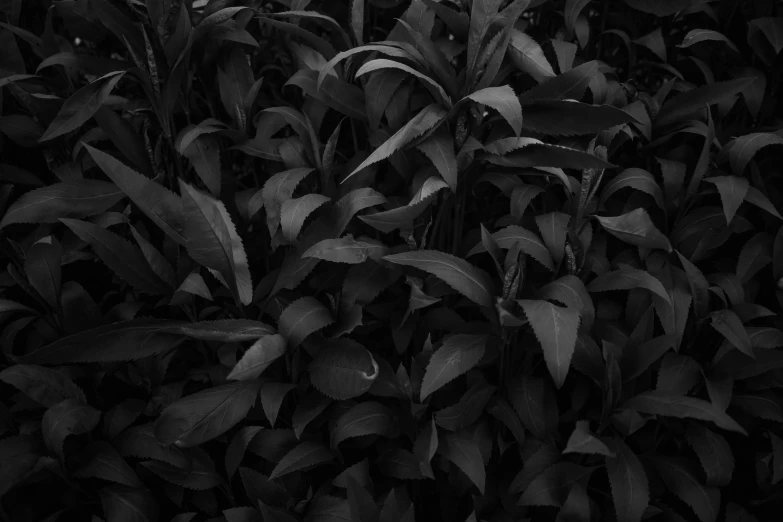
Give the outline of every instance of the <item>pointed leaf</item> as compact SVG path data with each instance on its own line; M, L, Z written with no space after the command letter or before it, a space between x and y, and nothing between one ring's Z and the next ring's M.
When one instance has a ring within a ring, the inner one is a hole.
M308 194L302 197L293 199L288 199L283 202L280 211L280 223L284 237L291 242L295 241L305 221L310 214L326 202L330 201L329 197L319 194Z
M384 256L388 251L387 247L379 242L368 240L356 240L350 235L337 239L328 239L318 242L301 255L305 258L310 257L339 263L358 264L364 262L369 258L377 260Z
M396 419L393 411L377 402L368 401L358 404L339 417L331 433L331 447L337 447L339 443L349 438L373 434L386 436L394 432Z
M50 124L40 141L47 141L77 129L94 115L97 110L105 103L114 87L124 75L126 71L116 71L101 77L75 92L63 105L54 121Z
M652 249L659 248L671 252L672 248L667 237L660 232L653 223L645 210L641 208L635 210L619 216L611 217L607 217L595 216L606 231L625 242L642 247Z
M570 220L570 216L561 212L553 212L535 217L536 222L546 245L551 254L554 261L559 264L562 260L565 254L564 250L568 224Z
M749 356L753 357L753 346L750 338L742 322L735 312L725 309L711 313L711 325L719 332L733 345L742 352Z
M251 380L259 376L270 365L277 359L285 354L287 346L285 338L280 333L263 337L259 339L247 350L243 356L237 363L226 378L228 380L246 381Z
M227 431L246 416L248 411L255 403L258 392L258 382L250 381L222 385L195 393L178 400L165 408L155 425L155 435L160 442L167 445L173 444L179 447L193 447L219 436Z
M132 487L141 487L142 483L136 473L111 444L104 441L96 441L88 447L86 463L73 473L74 476L83 478L92 477L117 483Z
M733 218L745 198L748 191L749 183L747 179L734 176L716 176L705 179L705 181L712 183L716 186L720 195L722 202L727 224L731 224Z
M280 477L292 472L297 471L330 461L334 458L331 452L325 447L319 443L308 441L300 444L285 455L278 463L270 475L270 480Z
M735 463L731 447L724 437L702 426L690 425L686 434L688 442L694 450L706 474L706 484L710 486L727 486L731 480Z
M562 386L566 378L574 350L579 322L579 312L572 308L563 308L542 300L519 300L519 304L523 309L542 348L547 366L558 389Z
M728 156L732 170L736 175L741 176L748 164L758 151L763 148L772 145L783 145L783 136L771 133L752 133L737 138L731 141L726 145L721 153L722 156Z
M699 399L677 395L664 394L657 392L645 392L627 400L620 408L632 410L643 413L681 418L691 418L713 422L718 426L726 430L746 434L745 430L735 421L725 413L717 409L709 402Z
M142 292L153 294L166 294L169 290L168 285L159 278L152 270L140 250L117 235L93 223L72 219L61 219L78 237L89 244L101 260L121 278Z
M522 107L524 118L524 128L546 134L565 136L591 134L620 125L633 122L638 123L632 115L618 108L607 105L592 105L571 100L523 100Z
M41 423L41 430L44 441L48 449L58 455L62 454L64 440L71 434L82 434L90 432L100 422L101 412L78 399L69 398L51 407L44 413Z
M508 52L513 62L517 68L533 77L539 83L556 75L538 43L532 38L526 34L515 29L512 29L509 43Z
M159 507L151 493L147 489L133 488L122 485L113 485L102 489L98 492L100 497L106 522L154 522L158 520Z
M567 275L542 287L540 291L542 296L547 299L559 301L568 307L578 311L582 326L591 327L595 318L595 311L592 299L589 295L582 281L577 277L573 275Z
M465 373L477 364L484 354L488 338L484 335L457 334L446 338L441 346L432 356L426 369L421 386L420 397L422 401L432 393L457 377Z
M486 472L480 450L475 441L466 438L457 434L446 434L442 439L442 454L464 472L467 477L472 481L483 495L484 493L486 477Z
M717 82L698 87L674 97L663 105L654 122L656 126L663 127L685 119L695 113L703 110L705 106L718 103L741 92L749 84L754 81L754 78L741 78L723 82Z
M534 258L544 266L554 272L554 264L550 252L539 238L535 234L520 226L513 225L504 228L492 235L498 246L504 249L509 249L517 245L520 250ZM477 253L485 251L483 245L480 243L466 255L469 257Z
M691 507L702 522L716 522L721 502L719 489L702 485L685 467L671 460L657 459L656 466L660 475L668 489Z
M478 103L491 107L498 111L503 118L507 121L516 135L519 136L522 128L522 109L519 100L511 87L507 85L500 87L488 87L472 93L466 97Z
M184 246L186 242L183 234L184 218L181 199L162 186L129 168L111 156L88 145L84 146L95 162L114 183L118 187L157 225L173 239Z
M604 201L619 190L627 187L642 191L652 196L660 209L665 209L664 198L663 192L654 177L650 173L645 170L636 168L631 168L625 170L610 181L605 184L601 192L601 200Z
M589 61L564 73L543 82L522 94L520 98L524 100L545 99L572 99L577 100L581 99L591 80L599 72L599 63L596 61Z
M582 421L577 421L575 428L568 440L566 447L563 451L563 454L571 453L590 454L598 454L610 457L615 457L615 455L607 446L607 445L590 432L588 421L584 420Z
M122 194L115 185L102 181L82 179L57 183L28 192L14 202L5 214L0 222L0 228L13 223L56 223L58 219L67 217L80 218L89 216L103 212L122 199Z
M446 182L453 191L456 191L457 183L457 161L454 149L454 144L453 137L446 131L439 130L426 140L416 146L433 164Z
M74 399L82 402L86 402L83 391L69 378L61 372L39 366L18 364L7 368L0 373L0 380L18 389L33 400L48 408L53 406L67 399Z
M441 279L450 286L481 306L492 306L494 293L493 283L488 274L464 260L439 251L431 250L420 250L386 256L383 259L392 263L414 267L432 274Z
M295 301L288 306L282 313L279 320L279 330L282 336L290 343L291 347L295 347L302 343L306 337L314 332L323 328L334 322L334 319L328 309L316 299L310 296L306 296Z
M615 439L613 446L616 456L607 458L606 463L618 522L640 522L650 499L647 475L639 459L628 446L619 439Z
M422 110L382 145L378 148L343 180L343 182L357 173L366 167L384 159L390 156L395 152L399 150L411 141L425 133L440 123L446 115L446 111L439 105L433 104L426 107Z

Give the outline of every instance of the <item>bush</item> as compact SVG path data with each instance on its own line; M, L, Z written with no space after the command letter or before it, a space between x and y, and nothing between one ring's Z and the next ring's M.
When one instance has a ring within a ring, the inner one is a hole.
M2 516L14 522L47 520L287 522L540 521L771 521L783 513L783 326L782 129L783 11L780 2L685 0L354 0L350 2L230 0L7 0L2 3L0 78L0 203L3 265L0 310L2 333L0 480Z

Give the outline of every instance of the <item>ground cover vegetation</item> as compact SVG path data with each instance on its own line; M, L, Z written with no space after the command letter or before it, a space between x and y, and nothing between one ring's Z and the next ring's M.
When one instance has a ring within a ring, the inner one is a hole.
M283 0L3 0L0 4L0 347L0 516L9 521L226 522L603 521L765 522L783 514L783 256L782 95L783 3L770 0Z

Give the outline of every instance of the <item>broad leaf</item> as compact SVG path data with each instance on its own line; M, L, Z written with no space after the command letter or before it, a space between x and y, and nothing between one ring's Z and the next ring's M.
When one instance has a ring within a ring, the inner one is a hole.
M99 490L103 511L107 522L153 522L158 519L159 507L151 493L148 489L133 488L122 485L113 485Z
M594 133L620 125L633 122L638 123L632 115L618 108L607 105L592 105L571 100L536 99L534 100L523 100L522 107L524 118L523 128L542 133L559 136L581 135Z
M592 299L589 295L583 283L578 277L571 275L566 275L548 284L541 288L541 296L547 299L559 301L568 307L576 309L579 314L581 324L587 328L591 327L595 318L595 311Z
M356 342L348 339L334 339L322 345L320 352L315 356L308 369L314 387L329 397L341 400L354 398L368 391L380 373L378 365L371 354L363 346Z
M746 196L748 192L749 183L747 179L734 176L714 176L704 180L715 185L720 195L722 202L727 224L731 224L733 218Z
M504 249L510 249L517 246L523 252L529 255L539 262L544 266L554 272L554 264L550 252L540 239L535 234L520 226L513 225L504 228L493 234L493 238L498 245ZM466 255L469 257L477 253L484 251L484 246L480 243Z
M282 313L279 320L279 329L282 336L289 342L292 347L298 346L308 336L314 332L323 328L335 321L328 309L315 298L307 296L299 299L290 304Z
M717 82L692 89L673 98L663 105L654 122L656 126L661 127L667 126L683 120L697 112L702 111L706 105L718 103L740 92L755 79L751 78L742 78L723 82Z
M524 311L542 348L547 366L556 386L560 388L563 384L567 375L574 350L579 322L579 313L576 309L560 307L543 300L522 300L517 301Z
M492 306L494 293L493 283L488 274L464 260L439 251L429 250L418 250L409 252L385 256L384 260L397 264L411 266L425 271L434 275L462 294L481 306Z
M325 203L331 200L328 197L320 194L308 194L299 198L285 200L282 204L280 210L280 223L284 237L291 242L295 241L305 221L310 214Z
M44 442L49 450L61 456L65 439L72 434L78 435L90 432L100 422L101 412L83 402L79 399L69 398L51 407L44 413L41 423L41 430Z
M725 146L721 153L722 156L728 156L732 170L737 176L741 176L748 164L759 150L770 145L783 145L783 136L771 133L752 133L734 139Z
M259 386L257 382L252 381L227 384L204 390L183 398L173 403L166 408L155 423L155 435L162 444L173 444L179 447L193 447L212 439L224 433L244 418L256 401Z
M0 372L0 380L18 389L35 401L47 408L51 407L67 399L72 399L86 403L84 393L72 380L62 373L41 366L16 364Z
M142 483L136 473L111 444L105 441L98 441L91 444L86 452L84 465L74 472L74 476L84 478L91 477L118 483L131 487L142 487Z
M465 373L477 364L484 354L488 338L483 335L474 335L460 334L447 337L440 348L433 354L426 369L421 386L420 397L422 401L432 393L457 377Z
M512 29L509 43L508 52L515 66L522 71L527 73L539 83L556 75L538 43L532 38L526 34L515 29Z
M570 216L561 212L553 212L536 216L535 220L545 244L550 252L555 263L560 264L565 254L564 250L568 224L570 220Z
M457 183L457 159L454 150L454 141L452 136L447 132L443 130L438 130L430 137L416 146L434 165L453 192L456 191Z
M719 332L735 347L747 355L753 357L753 346L750 338L742 322L735 312L728 310L719 310L711 314L711 325Z
M688 442L694 450L706 474L706 485L711 486L727 486L731 480L735 463L731 447L724 437L702 426L690 425L686 434Z
M83 179L57 183L28 192L12 204L5 214L0 222L0 228L13 223L55 223L61 218L82 218L103 212L122 199L122 192L113 184L101 181Z
M57 116L47 129L39 141L47 141L77 129L95 114L101 106L105 103L114 87L124 75L126 71L115 71L95 80L75 93L64 103Z
M446 434L442 439L442 443L439 447L439 451L449 460L455 464L476 486L483 495L484 491L486 478L486 472L480 450L476 442L459 434Z
M589 431L589 421L577 421L575 428L569 438L563 453L598 454L610 457L615 457L615 454L608 448L606 444Z
M550 99L572 99L577 100L581 99L591 80L598 72L600 64L596 61L589 61L564 73L549 79L532 88L521 95L521 100Z
M337 239L328 239L318 242L303 253L302 257L306 258L311 257L323 260L340 263L357 264L364 262L369 258L377 260L384 256L389 250L382 244L372 240L356 240L350 235Z
M721 503L720 492L717 488L704 486L682 465L672 459L656 459L656 467L664 483L669 490L690 506L702 522L716 522Z
M396 430L395 417L393 411L377 402L368 401L358 404L340 416L331 432L331 446L336 447L343 441L349 438L373 434L378 435L390 435Z
M624 188L632 188L646 193L652 196L659 208L665 210L664 197L662 190L653 176L645 170L636 168L631 168L623 171L606 184L604 186L601 192L601 199L606 200L616 192Z
M640 208L622 215L613 217L606 217L596 216L599 222L606 231L623 241L641 247L653 249L659 248L671 252L672 248L667 237L658 230L644 209Z
M510 85L500 87L488 87L472 93L466 97L478 103L491 107L498 111L503 118L507 121L516 135L519 136L522 128L522 109L519 100Z

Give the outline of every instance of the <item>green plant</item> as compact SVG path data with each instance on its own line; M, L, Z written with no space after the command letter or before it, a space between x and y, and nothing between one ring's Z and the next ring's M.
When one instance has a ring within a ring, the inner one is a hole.
M228 0L12 0L2 3L0 79L0 199L3 266L0 305L2 330L0 514L8 520L225 521L390 522L399 520L716 521L772 520L782 507L783 238L779 158L783 136L779 106L783 20L779 2L660 0L374 0L349 2Z

